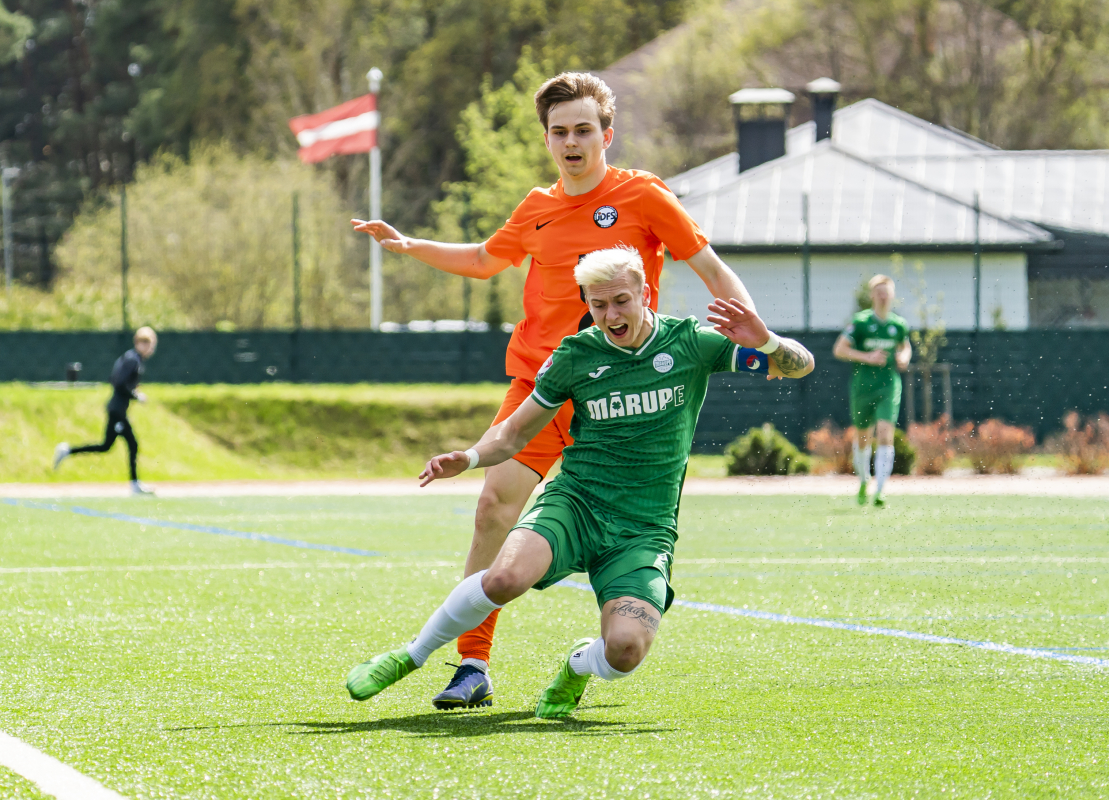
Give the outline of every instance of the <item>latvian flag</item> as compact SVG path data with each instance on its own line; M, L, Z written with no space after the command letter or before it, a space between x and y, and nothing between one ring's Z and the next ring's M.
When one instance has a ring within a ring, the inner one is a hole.
M320 162L333 155L367 153L376 145L376 132L378 124L375 95L368 94L320 113L295 117L288 122L300 145L298 153L301 160L306 163Z

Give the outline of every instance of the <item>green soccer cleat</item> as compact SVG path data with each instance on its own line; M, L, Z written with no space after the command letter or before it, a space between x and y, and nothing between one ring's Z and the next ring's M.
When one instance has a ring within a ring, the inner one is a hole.
M382 654L354 667L348 675L346 685L352 699L358 701L369 699L408 675L417 668L406 648L400 649Z
M862 483L859 488L857 496L857 500L859 505L866 505L867 501L867 483Z
M593 643L593 638L582 638L575 642L555 678L542 694L536 707L535 716L542 719L554 719L568 717L579 705L589 679L591 675L578 675L570 667L570 657L579 650Z
M874 500L874 507L885 507L886 503L885 499L880 495L875 495Z

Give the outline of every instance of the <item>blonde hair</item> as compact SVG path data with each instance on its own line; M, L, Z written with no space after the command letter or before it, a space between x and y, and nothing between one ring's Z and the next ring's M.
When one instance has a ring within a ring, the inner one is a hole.
M597 103L599 120L602 130L610 128L616 111L614 94L603 80L589 73L565 72L546 81L537 91L534 96L535 108L545 131L548 127L548 119L551 108L555 105L567 101L591 98Z
M890 277L883 274L876 274L868 281L867 285L869 290L872 290L878 286L884 284L888 284L891 292L895 292L895 287L894 280Z
M144 326L135 331L133 342L137 344L142 341L146 341L156 344L158 339L156 332L149 326Z
M622 273L627 272L634 276L637 284L640 288L646 284L646 278L642 258L635 248L627 246L619 246L611 248L593 251L582 258L574 269L574 279L579 286L585 287L614 280Z

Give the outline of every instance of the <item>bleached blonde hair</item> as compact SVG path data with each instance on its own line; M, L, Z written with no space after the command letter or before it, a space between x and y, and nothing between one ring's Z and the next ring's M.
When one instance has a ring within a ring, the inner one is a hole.
M134 341L136 344L141 341L149 341L156 345L158 340L156 332L150 326L142 326L134 333Z
M879 285L886 284L890 287L891 292L895 292L895 287L894 280L889 276L882 274L875 274L868 282L868 289L872 290Z
M622 273L627 272L634 276L638 287L642 288L647 283L642 258L635 248L627 246L618 246L591 252L581 259L574 269L575 282L582 287L613 281Z

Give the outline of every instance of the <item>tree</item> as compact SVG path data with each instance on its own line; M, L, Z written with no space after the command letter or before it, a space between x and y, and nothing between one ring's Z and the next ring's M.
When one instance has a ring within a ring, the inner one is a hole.
M190 160L166 153L138 169L127 194L133 318L162 327L259 329L292 326L291 235L292 192L299 192L302 281L302 315L306 328L365 327L368 302L363 265L355 252L346 213L324 175L295 161L237 155L229 145L194 147ZM120 212L114 196L112 204L89 203L57 249L63 272L59 283L66 293L100 291L118 299ZM113 308L111 323L120 324Z
M13 61L21 61L26 52L26 43L34 31L34 24L27 16L9 11L0 3L0 67Z
M1105 92L1104 64L1109 53L1108 0L767 0L753 10L749 3L730 2L707 6L656 48L643 72L630 81L631 95L623 104L637 112L632 131L623 128L625 158L665 176L692 167L735 147L728 94L743 86L783 86L801 94L810 79L826 74L843 84L843 104L871 96L937 124L955 127L1005 148L1083 148L1109 145L1109 105ZM803 98L794 110L805 113Z
M525 50L513 79L494 89L489 75L482 80L481 98L463 111L457 133L463 155L466 180L444 185L445 198L432 206L436 236L447 241L482 242L489 238L508 218L519 203L533 188L550 185L558 180L558 172L543 142L543 130L536 113L533 96L546 77L532 60L530 52ZM522 314L523 273L512 268L490 279L484 294L484 319L496 327L507 318L518 319Z

